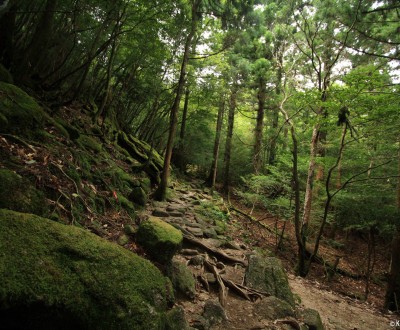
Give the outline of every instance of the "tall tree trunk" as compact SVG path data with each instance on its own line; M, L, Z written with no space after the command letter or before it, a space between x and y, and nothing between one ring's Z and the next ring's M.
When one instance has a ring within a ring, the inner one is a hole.
M236 99L238 86L234 85L231 92L229 104L228 123L227 135L226 140L225 146L224 163L224 178L223 189L226 194L230 193L229 192L230 180L230 164L231 158L232 140L234 124L235 111L236 107Z
M181 125L179 135L179 139L177 147L173 151L172 161L182 173L186 171L187 161L185 155L185 141L184 141L186 133L186 127L187 119L189 104L190 90L188 86L186 86L185 95L184 105L183 109Z
M266 96L266 91L265 80L262 78L259 79L258 96L258 105L256 125L255 132L255 139L253 161L253 165L255 174L259 173L262 167L263 161L262 152L261 154L262 148L263 137L264 121L264 116Z
M217 170L218 165L218 161L220 142L221 133L222 127L225 108L225 101L223 96L222 96L218 110L217 123L216 128L216 132L214 144L213 154L213 158L210 170L209 175L206 181L207 186L214 188L215 186Z
M298 172L298 142L296 134L296 130L293 122L290 118L287 112L284 108L284 104L287 99L286 94L283 100L280 104L279 108L281 112L284 116L286 123L290 126L290 130L292 141L292 165L293 163L292 172L292 189L294 193L295 211L294 215L295 233L298 246L299 255L298 262L298 268L303 269L306 261L306 249L305 242L301 234L300 211L300 186Z
M169 134L164 158L164 162L160 185L155 193L154 197L159 200L162 201L166 199L166 194L170 172L170 168L173 146L177 127L179 106L186 78L186 69L189 58L190 48L192 41L197 29L197 24L200 17L198 12L201 0L194 0L192 4L191 13L191 26L190 31L186 39L184 49L179 78L175 97L170 114L170 119Z
M272 107L272 132L272 137L270 141L270 150L268 160L268 164L274 165L276 161L277 147L277 140L279 121L279 112L280 110L279 105ZM276 95L279 100L281 93L282 86L283 68L283 58L281 54L279 57L279 65L277 70L277 74ZM285 126L285 133L286 131L285 139L288 132Z

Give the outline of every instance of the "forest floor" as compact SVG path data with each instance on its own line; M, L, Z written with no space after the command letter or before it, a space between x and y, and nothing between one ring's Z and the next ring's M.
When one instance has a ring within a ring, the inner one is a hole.
M293 228L287 225L283 247L277 254L281 259L288 274L290 286L294 294L301 299L300 308L311 308L319 311L326 330L346 330L393 329L396 321L400 320L400 316L395 314L391 315L385 314L381 308L383 301L385 289L383 282L376 281L371 283L369 298L365 301L356 298L362 296L365 285L363 277L359 279L346 278L345 276L336 275L328 281L325 276L323 266L316 264L306 279L295 276L293 271L295 263L295 245ZM276 236L271 228L282 225L273 218L265 215L265 211L259 210L252 213L253 221L237 212L231 212L226 234L237 245L243 248L239 251L220 249L231 256L238 257L247 255L256 249L273 251L276 240ZM226 324L213 326L212 329L287 329L276 322L267 322L259 317L255 311L254 302L247 301L230 291L225 308L228 319ZM200 315L205 302L210 299L218 300L218 289L207 291L199 286L194 300L180 299L177 303L184 307L187 316L192 326L196 319L196 315ZM342 255L340 266L346 269L350 273L358 274L356 269L362 269L356 262L366 258L363 254L365 242L360 238L359 240L352 239L351 254L348 258L345 251L341 251ZM194 216L187 202L187 196L200 194L201 198L206 195L195 190L182 193L178 191L175 198L163 207L167 207L172 203L177 203L189 209L185 216L189 219ZM374 278L379 278L382 271L387 268L384 251L376 249ZM237 283L243 282L244 268L240 267L226 267L226 277ZM245 213L250 211L237 200L233 200L235 207ZM322 252L325 256L330 253L336 254L333 248L323 245ZM188 263L189 257L181 255L177 255L178 260ZM257 224L254 219L264 219L264 225ZM208 239L200 239L208 245ZM194 274L198 271L192 267ZM146 211L151 213L151 207Z

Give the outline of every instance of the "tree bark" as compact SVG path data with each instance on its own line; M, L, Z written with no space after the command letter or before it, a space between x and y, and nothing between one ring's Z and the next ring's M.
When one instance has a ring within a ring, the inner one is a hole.
M217 170L218 165L218 161L220 142L221 133L222 127L225 108L225 102L224 97L221 97L220 105L219 105L217 121L216 130L213 153L213 158L208 178L207 177L206 183L209 187L214 188L215 186Z
M232 140L234 125L234 121L236 105L236 99L238 86L234 85L231 92L229 104L228 123L227 135L226 140L225 146L224 163L224 178L223 189L226 194L230 193L229 192L230 178L230 164L231 158Z
M176 91L174 102L171 109L170 116L169 134L165 153L163 170L160 184L154 196L158 200L162 201L166 199L166 194L170 172L170 167L174 140L177 128L179 104L181 99L186 78L186 69L189 58L190 48L192 41L197 29L197 25L199 18L198 10L201 2L201 0L196 0L192 3L191 14L191 27L186 39L184 48L184 52L181 64L180 74Z
M258 96L258 105L256 125L255 132L255 141L254 148L253 163L254 171L256 175L260 172L263 163L262 150L263 133L264 125L264 116L266 96L266 91L265 80L262 78L259 79Z

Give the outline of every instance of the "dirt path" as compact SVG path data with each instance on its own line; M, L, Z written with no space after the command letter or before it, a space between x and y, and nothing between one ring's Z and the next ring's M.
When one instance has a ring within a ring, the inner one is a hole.
M311 283L304 279L293 276L289 276L289 282L293 293L300 296L302 303L305 307L315 309L319 311L323 322L327 330L384 330L395 329L396 316L389 318L378 311L373 309L367 304L329 292L318 287L316 283Z

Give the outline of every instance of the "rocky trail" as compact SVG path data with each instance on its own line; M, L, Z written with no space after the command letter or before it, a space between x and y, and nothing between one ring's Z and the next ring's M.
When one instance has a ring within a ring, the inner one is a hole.
M166 202L150 202L144 216L158 217L182 231L184 235L184 247L174 258L173 262L180 270L174 286L180 288L176 304L181 313L181 319L184 312L188 324L180 325L184 328L209 329L322 329L317 311L321 317L325 329L343 330L348 329L393 329L397 317L385 315L365 304L320 288L317 283L290 275L288 279L293 296L284 292L287 280L278 278L279 268L283 269L279 261L268 255L261 255L250 246L237 238L232 239L234 231L240 227L240 222L236 219L227 223L207 217L209 212L215 212L211 205L219 205L219 209L227 210L219 194L213 195L209 191L200 188L176 189L176 194ZM258 262L265 259L276 262L273 266ZM190 284L183 273L196 279L195 283ZM254 273L249 272L250 267ZM294 303L290 304L292 298Z

